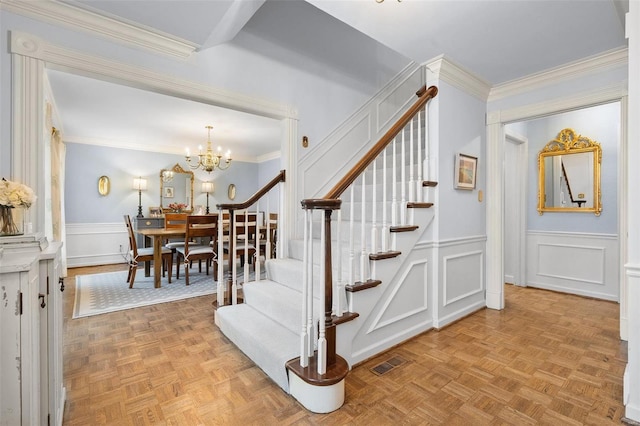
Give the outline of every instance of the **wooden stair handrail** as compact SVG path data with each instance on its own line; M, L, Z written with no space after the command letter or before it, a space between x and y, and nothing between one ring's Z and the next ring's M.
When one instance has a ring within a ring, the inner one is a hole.
M386 147L420 110L426 103L430 99L436 96L438 92L437 86L430 86L427 90L426 85L415 93L419 98L364 156L323 198L326 199L338 199L342 194L365 170L383 151Z
M239 210L246 209L252 205L279 183L285 181L285 170L281 170L276 177L273 178L273 179L260 189L246 201L242 203L233 203L217 204L218 209Z

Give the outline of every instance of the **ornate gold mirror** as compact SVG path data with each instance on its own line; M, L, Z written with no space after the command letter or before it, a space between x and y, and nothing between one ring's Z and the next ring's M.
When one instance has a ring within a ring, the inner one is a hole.
M578 134L574 130L566 128L562 130L555 139L546 144L539 154L538 160L539 178L538 211L541 216L545 212L590 212L599 217L602 209L601 202L600 169L602 153L599 143Z
M172 169L162 169L160 172L160 205L164 213L174 210L168 205L173 204L182 204L186 206L181 210L189 213L193 211L194 175L192 171L186 171L177 163Z

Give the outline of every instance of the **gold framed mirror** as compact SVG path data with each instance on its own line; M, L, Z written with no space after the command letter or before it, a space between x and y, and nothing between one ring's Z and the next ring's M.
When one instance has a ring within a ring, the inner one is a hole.
M593 213L598 217L602 209L601 201L600 170L602 155L600 144L584 136L579 135L572 129L567 128L560 131L555 140L549 141L540 152L538 158L538 211L541 216L545 212L582 212Z
M181 210L190 214L193 211L194 175L193 171L186 171L177 163L172 169L162 169L159 174L160 182L160 206L164 214L173 210L168 206L171 204L183 204L187 206Z

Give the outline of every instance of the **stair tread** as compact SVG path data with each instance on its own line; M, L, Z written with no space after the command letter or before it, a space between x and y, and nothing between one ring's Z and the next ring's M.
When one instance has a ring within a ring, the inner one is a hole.
M215 322L223 333L227 337L277 384L289 394L289 384L285 363L299 355L299 336L280 324L246 304L221 306L215 313Z

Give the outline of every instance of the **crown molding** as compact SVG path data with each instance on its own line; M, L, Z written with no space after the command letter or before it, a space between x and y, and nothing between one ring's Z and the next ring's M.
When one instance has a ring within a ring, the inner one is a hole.
M553 100L538 103L499 111L492 111L487 114L487 125L513 122L555 114L601 104L618 101L627 95L628 90L625 82L608 86L604 86L592 91L582 93L572 97L564 97Z
M197 49L198 45L182 39L160 32L127 23L67 4L52 0L29 1L25 0L0 0L0 8L13 13L58 25L64 26L73 30L81 30L117 43L129 45L156 53L182 59L188 58Z
M83 75L108 81L118 81L129 86L232 109L275 119L292 118L297 118L297 110L287 105L273 102L263 99L174 77L129 64L97 57L57 46L30 34L18 31L10 31L11 53L42 60L51 68L65 70L72 70Z
M627 65L628 61L628 49L626 47L605 52L601 54L576 61L538 73L495 86L491 89L488 100L490 102L523 93L539 89L545 86L558 83L562 81L573 79L607 71Z
M428 61L425 65L428 75L428 79L433 78L444 81L472 95L485 102L486 102L490 92L491 84L442 55Z

